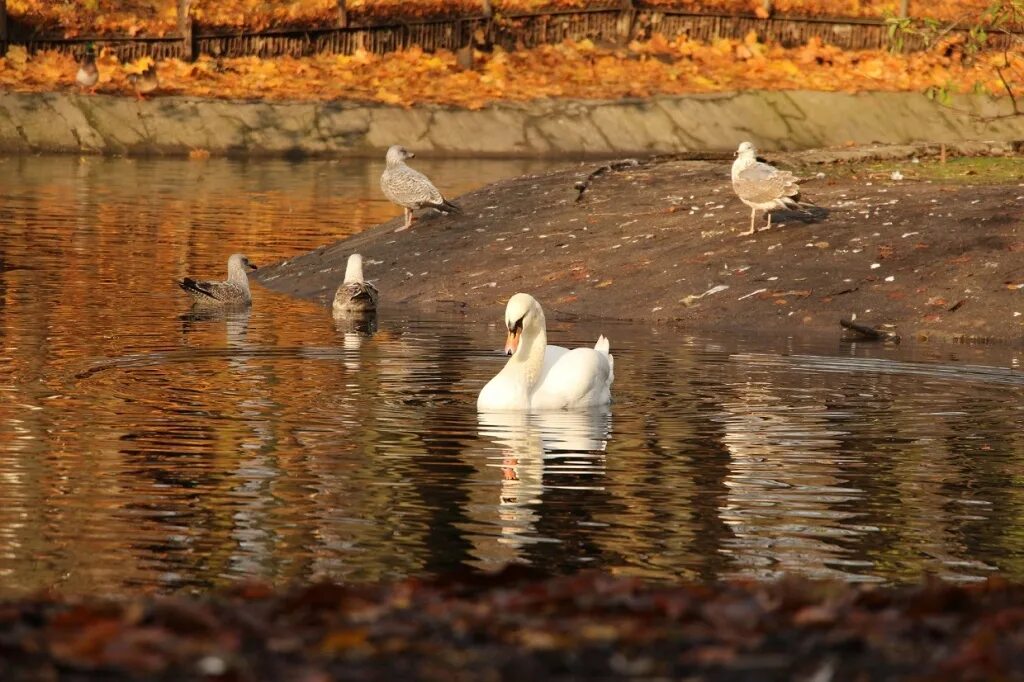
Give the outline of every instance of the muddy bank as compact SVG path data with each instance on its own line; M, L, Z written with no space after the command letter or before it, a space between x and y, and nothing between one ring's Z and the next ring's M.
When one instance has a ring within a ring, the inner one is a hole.
M497 103L478 111L424 105L406 108L359 102L285 102L212 100L166 95L142 101L126 97L65 92L41 93L0 93L0 153L58 152L120 154L187 154L196 148L220 155L377 155L393 143L403 143L421 152L447 156L478 155L553 156L733 149L738 139L750 139L766 150L799 150L845 144L986 141L1024 141L1024 116L1011 116L1012 102L978 95L958 97L946 108L917 93L835 93L804 91L754 91L614 101L552 100Z
M503 181L459 198L464 216L424 216L408 231L396 233L398 218L330 246L259 270L257 280L272 289L329 303L351 252L363 253L369 278L376 280L384 305L401 304L460 310L479 318L500 321L505 300L516 291L530 291L556 316L673 321L695 330L838 331L838 319L853 317L871 324L892 324L904 338L1020 340L1024 318L1024 224L1024 167L1019 159L1006 159L1008 176L989 184L970 184L970 174L945 180L916 179L906 158L929 151L923 148L892 147L841 152L810 152L776 159L814 178L805 184L806 193L823 209L814 223L794 214L777 214L775 226L752 237L739 235L749 227L750 211L732 195L728 161L656 161L597 176L578 202L575 185L600 165L588 163L553 173ZM905 168L904 179L892 179L891 168ZM836 162L858 158L859 167Z
M1024 588L996 580L970 586L932 585L896 588L820 584L797 580L782 582L660 585L600 574L547 578L518 569L500 574L362 586L323 583L277 592L264 585L240 586L202 598L142 597L117 602L46 597L5 602L0 610L4 631L0 672L5 680L329 680L480 680L523 679L877 680L1024 679L1019 663L1024 653Z

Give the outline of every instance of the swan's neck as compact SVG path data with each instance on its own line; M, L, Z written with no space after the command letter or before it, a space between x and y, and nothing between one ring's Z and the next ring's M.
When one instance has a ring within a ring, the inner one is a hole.
M539 382L543 370L545 350L547 344L546 329L543 323L538 328L524 329L519 346L507 365L509 369L520 376L528 397Z

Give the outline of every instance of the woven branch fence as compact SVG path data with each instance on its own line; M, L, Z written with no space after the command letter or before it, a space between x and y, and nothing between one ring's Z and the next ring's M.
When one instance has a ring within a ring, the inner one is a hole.
M350 22L344 0L340 0L337 25L252 32L205 29L189 17L189 0L178 0L178 34L162 37L78 36L71 38L38 32L11 19L6 12L6 0L0 0L0 55L5 53L8 45L22 45L30 52L49 50L80 54L89 41L114 53L123 62L141 57L194 59L200 55L219 57L257 56L262 57L288 56L301 57L316 54L351 54L360 49L381 54L417 45L426 50L465 50L473 46L500 46L506 50L585 39L608 44L621 44L660 33L670 38L681 35L703 41L725 38L741 39L753 30L763 40L777 42L785 46L798 46L813 36L844 49L878 49L921 50L928 45L924 36L907 32L894 38L890 24L878 19L801 17L773 15L765 20L754 15L698 13L659 6L647 7L640 0L627 0L582 8L518 14L494 14L488 0L483 0L479 14L404 20L391 19L375 24ZM990 35L989 47L1001 48L1022 35ZM773 0L761 0L769 12ZM957 27L951 33L968 31ZM907 0L901 7L906 16Z

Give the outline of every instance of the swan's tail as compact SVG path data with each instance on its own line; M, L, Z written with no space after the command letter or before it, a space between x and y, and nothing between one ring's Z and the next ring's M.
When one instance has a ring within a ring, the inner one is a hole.
M595 350L607 357L609 365L609 372L608 383L610 384L614 379L614 358L610 351L610 344L607 338L603 335L599 335L599 338L594 347Z

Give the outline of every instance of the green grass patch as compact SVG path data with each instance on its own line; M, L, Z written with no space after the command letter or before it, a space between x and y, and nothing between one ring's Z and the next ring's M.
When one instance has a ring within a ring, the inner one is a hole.
M997 184L1018 183L1024 180L1024 158L1004 157L957 157L947 159L945 163L933 158L923 159L916 163L907 160L848 165L838 172L844 175L880 178L890 178L893 173L897 171L902 174L904 180L929 180L953 183L976 184Z

